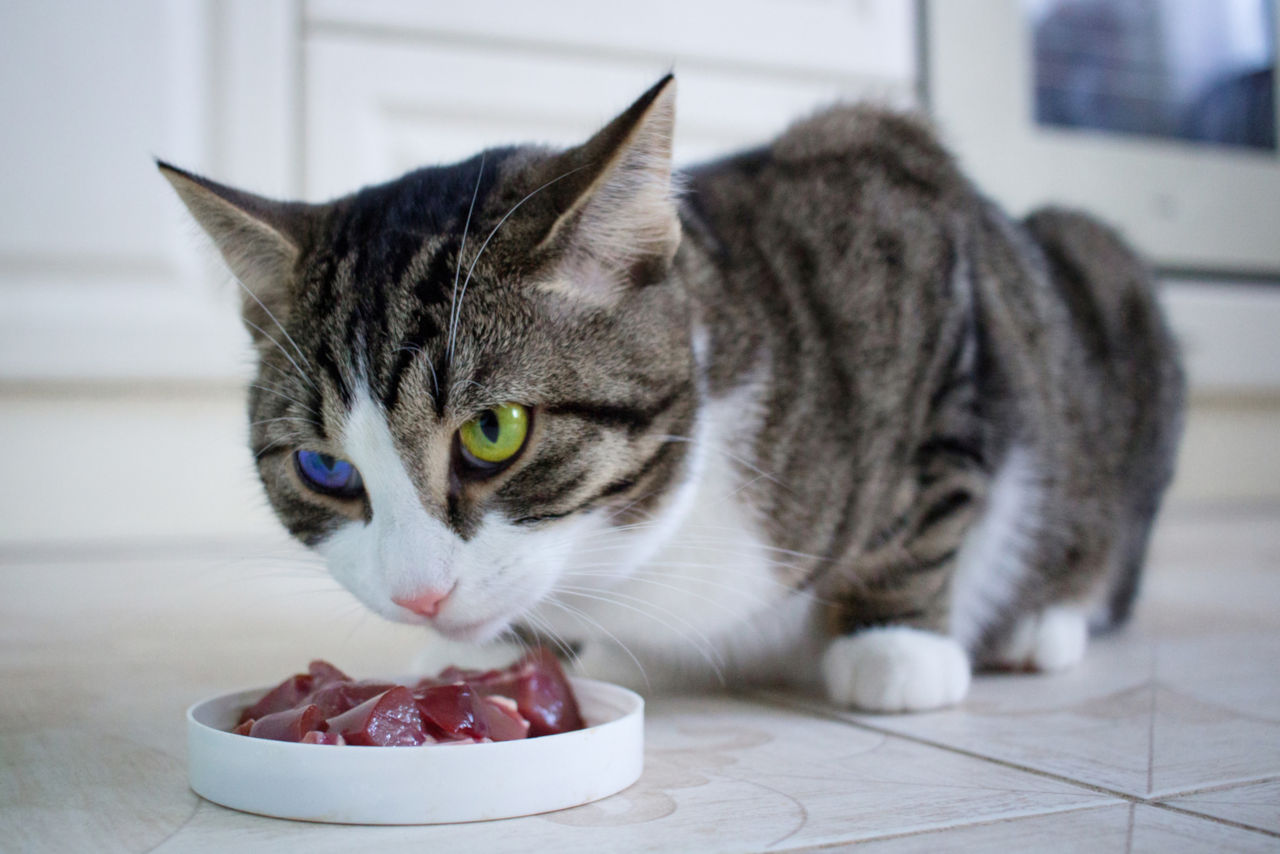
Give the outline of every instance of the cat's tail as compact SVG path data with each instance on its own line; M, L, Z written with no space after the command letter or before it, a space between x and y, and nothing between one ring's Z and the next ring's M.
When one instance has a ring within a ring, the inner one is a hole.
M1114 231L1087 215L1051 207L1034 212L1024 224L1043 249L1051 280L1069 309L1077 329L1094 352L1106 354L1106 378L1128 414L1114 438L1122 448L1117 469L1117 510L1125 516L1112 549L1109 592L1104 611L1094 622L1095 631L1122 625L1130 616L1139 585L1151 530L1165 491L1172 478L1183 425L1185 402L1185 379L1177 346L1158 301L1154 278L1146 266Z

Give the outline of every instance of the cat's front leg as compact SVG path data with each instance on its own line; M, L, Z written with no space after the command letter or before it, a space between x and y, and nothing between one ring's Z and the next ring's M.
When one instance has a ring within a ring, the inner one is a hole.
M963 700L969 689L972 667L967 650L948 633L951 617L950 588L962 542L982 508L986 484L985 474L949 458L938 462L939 473L930 472L930 485L916 493L908 506L864 554L825 591L831 607L829 626L835 636L826 649L821 668L828 695L835 704L874 712L913 712L949 707Z

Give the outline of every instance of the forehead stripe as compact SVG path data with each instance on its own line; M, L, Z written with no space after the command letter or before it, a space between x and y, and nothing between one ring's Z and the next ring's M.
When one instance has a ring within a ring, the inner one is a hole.
M381 397L384 408L388 412L394 410L399 401L400 389L404 373L416 358L431 359L430 355L427 351L428 342L437 337L441 330L436 320L424 311L419 313L414 330L400 345L396 357L385 384L385 390ZM438 390L434 386L430 390L433 396L438 395Z
M352 393L344 378L333 356L331 347L325 342L317 349L316 360L319 366L329 378L337 391L344 407L350 410L352 403Z
M426 271L412 284L416 307L413 329L400 344L391 368L383 385L382 404L389 413L398 405L403 374L416 359L429 349L428 345L442 334L442 328L435 315L435 307L445 305L448 295L444 285L453 266L450 262L457 256L453 249L456 242L451 241L436 252L429 262ZM437 372L442 368L436 359L431 362ZM434 384L431 390L432 396L438 396L439 390ZM439 384L440 378L438 372L434 381Z
M654 421L688 396L692 389L686 383L657 401L647 405L636 405L591 401L565 401L548 406L547 411L554 415L565 415L595 422L603 426L615 428L624 428L635 434L646 430Z

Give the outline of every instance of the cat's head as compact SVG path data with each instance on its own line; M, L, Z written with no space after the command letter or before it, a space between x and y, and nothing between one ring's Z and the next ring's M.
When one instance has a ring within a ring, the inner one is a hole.
M244 287L243 315L259 356L258 376L249 394L252 451L275 512L293 535L325 555L333 575L372 610L395 620L433 623L447 635L471 640L491 637L551 590L572 549L624 534L624 523L662 506L682 476L686 443L671 440L692 430L696 401L689 302L668 274L681 236L672 183L671 154L675 86L668 76L582 146L560 152L532 147L492 149L456 165L426 168L325 204L278 203L160 164L163 171Z

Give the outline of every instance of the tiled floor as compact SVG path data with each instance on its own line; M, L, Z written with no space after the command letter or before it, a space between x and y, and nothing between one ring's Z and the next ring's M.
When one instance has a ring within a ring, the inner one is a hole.
M1280 513L1169 515L1160 530L1138 619L1125 633L1096 642L1082 667L1058 676L982 676L961 709L911 716L866 716L837 712L816 699L777 694L660 698L648 704L646 773L630 790L595 804L542 816L469 825L388 828L307 825L240 814L200 800L185 785L182 710L200 696L273 680L318 654L360 673L391 672L418 652L419 633L369 618L317 571L291 557L267 557L251 550L189 546L167 552L129 550L76 555L55 551L0 554L0 826L4 851L259 851L444 850L521 852L837 850L856 841L871 851L1280 851Z

